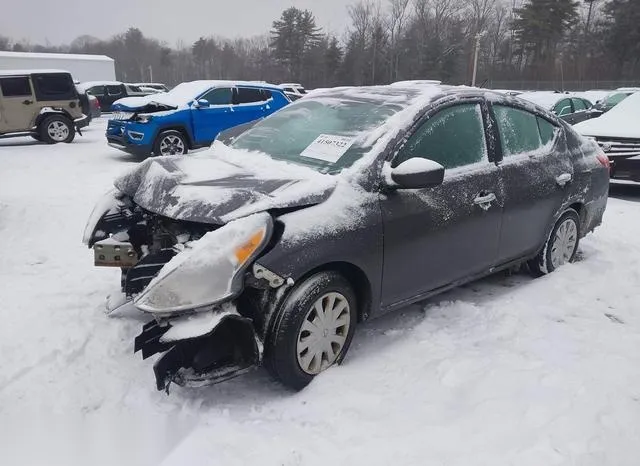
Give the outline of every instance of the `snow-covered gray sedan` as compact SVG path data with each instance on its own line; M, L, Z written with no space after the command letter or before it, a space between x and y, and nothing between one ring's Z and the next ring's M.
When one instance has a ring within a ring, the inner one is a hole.
M208 152L192 156L151 158L115 181L116 189L101 201L88 222L84 240L94 251L96 265L122 268L122 290L128 301L151 317L134 343L145 358L162 352L154 367L158 389L167 389L172 382L190 386L222 381L264 363L283 384L299 390L328 367L344 359L358 323L488 274L524 263L536 274L548 273L574 258L581 238L601 223L608 195L608 161L596 143L583 138L552 113L516 98L472 89L429 84L330 89L314 92L256 124L227 145L217 141Z

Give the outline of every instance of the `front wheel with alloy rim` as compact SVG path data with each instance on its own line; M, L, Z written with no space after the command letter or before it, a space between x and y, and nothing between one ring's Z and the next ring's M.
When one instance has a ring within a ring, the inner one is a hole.
M180 131L174 130L168 130L159 134L154 145L154 154L158 156L169 156L186 154L188 151L188 146L185 137Z
M355 294L349 282L337 272L325 271L312 275L294 289L276 313L265 347L265 363L270 372L285 385L296 390L300 390L310 383L314 377L334 364L342 362L351 343L357 320L357 304Z
M43 119L38 128L39 130L39 140L49 144L62 143L68 143L72 142L75 136L75 129L73 123L70 119L62 115L52 115Z
M558 219L552 230L550 235L541 252L527 264L534 275L538 276L552 272L559 267L574 260L578 248L580 236L580 219L578 213L573 209L569 209Z

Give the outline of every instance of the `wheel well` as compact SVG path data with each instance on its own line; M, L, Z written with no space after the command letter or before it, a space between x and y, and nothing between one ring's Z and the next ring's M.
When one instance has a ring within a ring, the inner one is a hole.
M581 230L584 225L586 216L586 212L583 204L578 202L571 204L571 205L567 208L575 210L578 214L580 220L580 224Z
M66 111L62 110L60 111L50 111L39 114L35 121L34 127L35 125L35 127L39 126L42 121L46 118L50 116L62 116L68 119L73 123L73 119Z
M318 267L310 271L296 281L300 282L303 281L308 277L318 272L331 270L340 273L351 285L358 301L358 322L368 319L371 306L371 285L367 276L360 268L351 263L345 262L331 262Z
M157 139L163 132L172 130L180 132L184 137L187 143L189 149L193 149L193 143L189 134L187 130L182 126L172 126L168 127L164 127L158 130L156 137L154 140L154 144Z

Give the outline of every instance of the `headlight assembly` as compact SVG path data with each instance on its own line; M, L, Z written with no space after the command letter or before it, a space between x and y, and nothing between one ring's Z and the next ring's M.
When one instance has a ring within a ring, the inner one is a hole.
M243 272L268 243L273 229L273 222L270 214L263 212L230 222L217 230L207 233L201 239L187 244L186 248L165 265L142 293L138 295L134 301L135 306L144 311L157 314L165 314L207 306L225 301L239 293L242 288Z

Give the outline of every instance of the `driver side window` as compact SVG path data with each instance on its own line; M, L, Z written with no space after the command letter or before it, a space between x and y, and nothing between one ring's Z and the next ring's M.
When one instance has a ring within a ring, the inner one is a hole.
M428 119L408 140L397 156L393 164L394 167L407 160L414 157L426 158L438 162L447 169L459 167L487 160L487 151L481 109L479 104L460 104L443 109Z
M200 99L206 99L210 105L231 105L232 101L232 88L216 88L207 92L207 93L200 97Z

